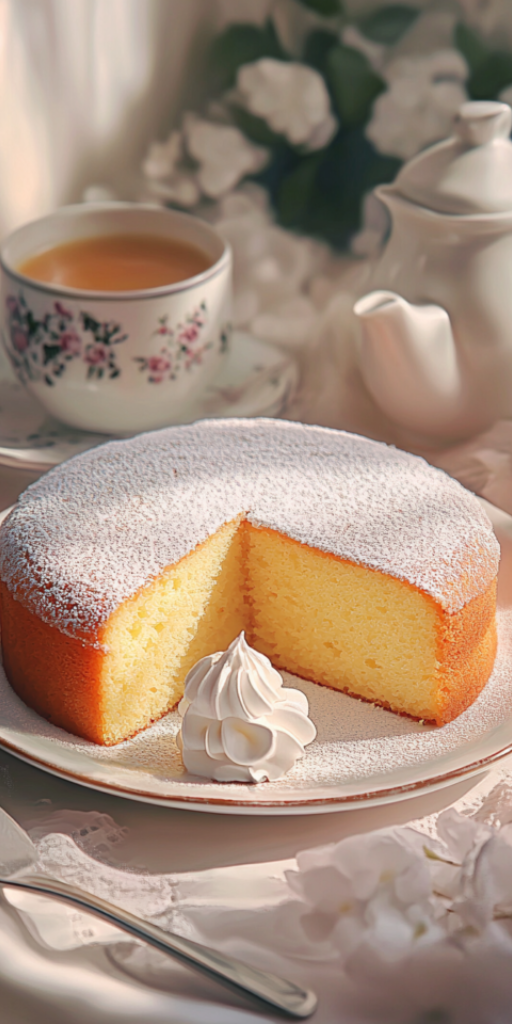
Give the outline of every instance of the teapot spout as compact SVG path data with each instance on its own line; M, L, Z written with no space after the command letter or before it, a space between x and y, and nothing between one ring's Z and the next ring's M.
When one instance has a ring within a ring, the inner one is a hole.
M435 305L414 305L391 291L375 291L360 299L353 308L361 324L360 368L366 386L378 405L391 420L408 430L427 436L446 436L460 415L461 395L461 380L456 347L448 314L442 307Z

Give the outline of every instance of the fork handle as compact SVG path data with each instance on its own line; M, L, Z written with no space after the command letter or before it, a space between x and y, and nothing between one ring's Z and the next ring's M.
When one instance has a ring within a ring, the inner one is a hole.
M190 967L199 971L223 985L252 996L276 1008L292 1017L304 1019L312 1015L317 1007L317 998L313 990L305 990L287 980L252 967L235 958L173 933L167 932L127 911L66 882L34 876L22 880L0 879L0 886L17 888L46 895L70 902L101 917L134 937L147 943Z

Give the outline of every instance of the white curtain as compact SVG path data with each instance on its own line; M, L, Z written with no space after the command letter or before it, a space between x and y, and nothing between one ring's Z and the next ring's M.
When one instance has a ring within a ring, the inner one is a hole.
M92 182L106 182L122 195L129 195L132 182L149 141L167 131L179 108L186 83L193 83L216 16L215 4L209 0L0 0L0 236L63 203L79 199L84 187Z

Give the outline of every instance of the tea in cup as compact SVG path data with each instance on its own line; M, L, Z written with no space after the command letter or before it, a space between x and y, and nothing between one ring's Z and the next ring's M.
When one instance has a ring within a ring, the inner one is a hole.
M218 372L228 344L231 291L231 255L229 247L211 226L192 216L151 206L122 203L102 203L67 207L17 230L4 243L0 251L3 274L3 343L19 378L51 414L71 426L107 433L129 433L179 422L189 402L203 392Z
M129 291L159 287L179 282L198 275L210 267L211 262L204 252L189 244L151 235L126 235L116 234L85 238L63 243L41 252L25 261L17 268L19 273L33 280L91 291Z

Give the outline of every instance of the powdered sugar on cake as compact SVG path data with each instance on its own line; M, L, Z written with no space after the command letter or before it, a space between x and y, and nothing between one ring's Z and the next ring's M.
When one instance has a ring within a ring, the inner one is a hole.
M48 623L57 625L65 634L95 641L97 629L123 601L157 576L164 568L177 562L227 522L244 513L253 525L270 527L302 543L402 579L430 594L447 612L455 612L485 590L498 571L499 548L488 519L473 496L452 479L415 456L354 435L282 421L260 420L215 420L151 433L126 441L111 442L76 457L44 476L24 493L0 532L0 576L14 596Z

